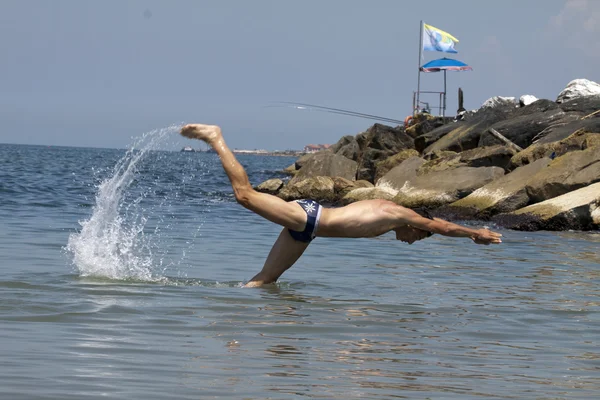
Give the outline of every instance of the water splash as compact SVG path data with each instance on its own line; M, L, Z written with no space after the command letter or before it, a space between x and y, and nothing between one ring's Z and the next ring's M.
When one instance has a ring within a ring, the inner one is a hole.
M136 210L136 206L144 199L146 193L142 192L133 200L124 200L125 191L135 180L139 163L153 150L157 150L166 137L173 136L180 126L171 126L166 128L148 132L137 139L131 148L115 165L112 176L99 184L91 217L87 220L80 222L81 231L70 235L66 248L72 255L74 264L78 269L81 276L115 279L127 279L147 281L161 280L153 271L157 267L153 253L154 246L143 230L149 218Z

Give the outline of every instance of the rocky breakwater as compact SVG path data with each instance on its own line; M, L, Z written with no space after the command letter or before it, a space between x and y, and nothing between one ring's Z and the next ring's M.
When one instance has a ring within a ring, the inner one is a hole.
M286 200L310 198L332 205L341 205L365 199L387 199L410 208L427 208L435 215L450 219L469 219L492 220L510 229L534 230L598 229L600 225L600 85L587 80L580 79L570 82L555 100L536 99L532 96L522 96L519 102L513 98L494 97L485 102L478 110L463 113L459 119L449 121L426 115L417 116L415 124L409 127L392 127L376 124L355 136L344 136L326 151L302 156L286 170L292 177L288 182L273 180L262 183L256 189L277 195Z

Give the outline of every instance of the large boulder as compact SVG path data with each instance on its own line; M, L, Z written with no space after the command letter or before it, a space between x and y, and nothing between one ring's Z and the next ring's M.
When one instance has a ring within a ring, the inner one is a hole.
M255 187L255 190L259 192L273 194L277 194L282 187L284 186L284 182L280 179L274 178L263 182Z
M448 123L452 121L452 118L448 117L439 117L433 116L429 114L418 114L415 118L412 125L408 126L405 131L410 137L415 138L425 134Z
M418 176L432 172L455 168L460 166L479 167L486 167L495 166L507 170L510 165L511 158L516 154L516 150L510 147L501 145L494 145L496 146L482 147L468 150L461 153L449 152L436 152L426 155L432 159L421 166L417 172Z
M529 204L529 198L526 188L533 176L548 165L552 161L548 158L543 158L531 164L518 168L509 174L505 175L478 189L466 197L459 200L449 205L449 212L454 215L458 215L462 217L474 217L486 219L493 215L500 213L507 213L522 208Z
M591 96L600 95L600 85L595 82L585 79L575 79L568 83L566 87L560 93L557 98L557 103L562 103L566 101L583 97Z
M530 146L512 157L510 165L510 169L512 170L521 166L529 164L539 159L546 157L559 157L569 152L574 151L583 150L596 145L600 145L600 133L588 133L583 130L579 130L566 138L559 141L547 143L537 143Z
M311 157L305 160L302 166L291 180L289 184L294 184L310 177L325 176L333 177L334 176L339 176L353 181L355 178L357 163L343 156L331 153L332 152L324 151L315 154Z
M468 167L460 167L458 168L435 172L424 175L418 176L406 182L400 189L398 194L394 197L393 201L403 206L410 208L436 208L456 201L468 195L477 189L503 176L504 170L498 167L482 167L478 168Z
M279 191L278 196L287 201L302 199L312 199L318 201L331 203L335 201L334 181L331 177L317 176L294 182L290 181L284 188Z
M369 188L358 188L351 191L346 194L341 200L341 205L346 205L357 201L377 199L392 200L398 192L395 189L387 187L371 187Z
M403 150L414 148L414 143L412 138L405 133L402 127L393 128L382 124L375 124L366 131L356 136L356 140L360 149L356 179L374 182L376 170L376 163L385 159Z
M413 149L407 149L401 151L398 153L381 161L378 161L375 165L376 171L374 181L375 183L388 172L393 168L399 165L403 162L409 158L414 157L418 157L419 153Z
M570 100L564 102L560 104L560 108L564 111L570 113L576 113L583 117L600 110L600 95L594 95L592 96L580 97Z
M524 107L533 103L537 101L539 99L538 98L532 95L524 95L520 97L519 101L519 105L520 107Z
M376 187L387 187L399 190L404 186L406 182L417 177L417 171L421 165L423 165L426 161L418 157L411 157L404 161L399 165L393 168L380 179L376 182Z
M307 161L308 161L314 157L318 154L324 154L320 152L317 153L311 153L305 154L301 156L297 159L296 160L294 164L296 170L297 170L301 169L303 165L305 165Z
M529 105L518 109L513 114L510 119L500 121L492 125L491 128L496 130L510 141L523 148L528 147L532 142L534 137L547 128L554 125L569 121L569 118L565 112L559 108L557 104L549 100L539 100ZM486 132L486 134L481 135L478 146L487 146L502 143L498 138Z
M547 200L600 181L600 146L595 146L582 151L574 151L554 159L550 164L535 175L527 186L527 192L532 202L539 202Z
M340 177L333 177L334 184L334 188L335 196L336 200L343 198L347 193L355 189L360 188L366 188L373 187L373 184L367 181L361 180L357 181L353 181Z
M489 106L483 107L479 110L468 120L450 124L455 127L449 132L427 147L423 151L426 153L437 150L448 150L460 152L478 147L481 135L486 132L489 128L498 122L508 119L517 109L513 102L503 102ZM436 134L436 129L428 134Z
M508 107L516 107L516 101L515 97L494 96L494 97L488 99L483 103L481 107L483 109L488 108L492 108L501 107L499 108Z
M329 151L347 158L354 161L358 161L360 153L360 148L357 141L354 137L350 135L346 135L341 138L338 142L330 147Z
M467 123L464 121L459 121L457 122L451 122L444 125L438 127L428 132L423 133L415 138L414 142L415 148L418 152L422 153L431 145L449 133Z
M579 118L572 113L569 113L563 124L561 123L549 127L534 137L534 143L537 144L549 143L559 141L568 137L577 132L600 132L600 115L593 118Z
M596 183L542 202L531 205L508 214L500 214L492 219L496 222L511 229L531 231L538 230L586 230L597 229L600 225L600 183Z

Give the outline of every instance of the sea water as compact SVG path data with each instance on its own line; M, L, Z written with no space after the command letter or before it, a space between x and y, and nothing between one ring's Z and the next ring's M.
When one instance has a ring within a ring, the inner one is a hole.
M462 399L513 398L593 399L600 393L600 251L599 232L521 232L500 230L505 238L500 246L478 246L467 240L436 236L409 246L389 234L375 239L316 239L295 266L284 274L277 285L249 290L240 286L259 270L281 229L237 205L216 154L162 151L176 127L153 131L135 140L130 150L0 145L0 399L71 399L324 398L429 398ZM270 178L286 178L280 171L295 161L291 157L239 156L254 185Z

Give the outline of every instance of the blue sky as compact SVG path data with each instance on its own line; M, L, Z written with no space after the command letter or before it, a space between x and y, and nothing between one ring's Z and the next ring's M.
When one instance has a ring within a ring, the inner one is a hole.
M11 143L125 148L141 133L183 121L221 124L232 148L298 149L309 143L333 143L346 134L354 135L368 128L374 121L312 111L265 107L277 101L305 102L401 119L411 112L412 93L417 87L419 20L454 34L460 41L455 57L474 67L472 72L448 72L448 114L456 112L456 88L464 88L466 109L474 109L492 95L517 96L529 94L554 100L569 81L581 77L600 82L600 0L507 0L500 2L468 0L411 2L392 0L359 1L355 0L181 0L168 2L160 0L51 1L7 0L0 2L0 50L3 56L0 84L0 143ZM422 90L442 90L442 74L422 74ZM442 57L444 53L425 52L424 61ZM190 143L178 138L171 146L182 146Z

